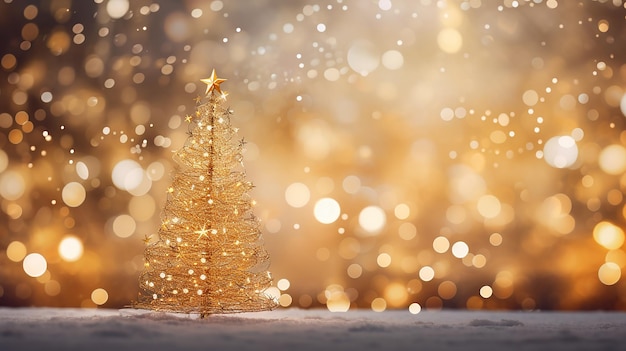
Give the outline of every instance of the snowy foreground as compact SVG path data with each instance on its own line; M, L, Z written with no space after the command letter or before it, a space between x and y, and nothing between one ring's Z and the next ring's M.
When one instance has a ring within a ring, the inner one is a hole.
M333 313L323 310L281 310L266 312L210 316L202 320L193 315L178 315L137 310L26 308L0 308L0 351L23 350L85 350L89 351L110 350L297 350L424 350L626 350L626 313L580 312L517 312L423 311L416 316L404 311L388 311L380 313L368 311L352 311L345 313Z

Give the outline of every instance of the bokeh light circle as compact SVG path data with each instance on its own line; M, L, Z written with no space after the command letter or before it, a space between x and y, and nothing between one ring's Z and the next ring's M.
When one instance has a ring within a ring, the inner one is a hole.
M28 275L32 277L39 277L43 275L47 269L47 262L45 258L41 254L37 253L31 253L24 258L23 262L23 266L24 272Z
M551 166L555 168L566 168L572 166L576 161L578 157L578 148L575 140L570 136L556 136L549 139L544 146L543 152L545 161Z
M21 174L17 172L13 171L6 171L0 175L0 196L7 200L12 201L17 200L22 197L26 189L26 184Z
M593 230L593 237L596 242L607 249L611 250L620 248L624 243L625 239L625 235L623 229L607 221L604 221L597 223Z
M140 166L137 162L132 160L127 159L119 162L113 167L112 174L112 180L114 185L119 189L128 191L135 188L140 186L144 179L144 173Z
M17 262L23 260L27 253L27 249L26 247L22 242L18 241L13 241L7 246L6 250L6 254L10 261Z
M453 28L445 28L439 32L437 37L437 41L439 48L443 51L447 53L453 54L459 52L462 46L463 42L463 38L460 32Z
M420 304L418 303L411 303L408 308L410 313L412 314L416 314L420 313L422 309Z
M70 182L63 187L62 194L62 199L65 204L70 207L77 207L81 205L85 201L86 197L86 191L82 184L75 182Z
M382 63L384 67L390 70L396 70L402 68L404 61L404 57L399 51L395 50L390 50L385 52L382 56Z
M116 217L113 221L112 225L113 231L115 235L122 238L126 238L130 236L135 232L136 228L136 223L134 218L129 215L124 214Z
M0 173L2 173L8 166L9 161L8 156L5 151L1 150L0 151Z
M458 258L463 258L467 256L469 252L469 248L467 244L466 243L462 241L458 241L453 244L451 249L453 256L457 257Z
M421 280L426 282L430 281L434 278L435 274L435 272L433 268L429 266L425 266L420 269L418 274Z
M621 268L616 263L612 262L606 262L599 268L598 273L598 277L602 284L607 285L613 285L617 283L621 278Z
M363 209L359 214L358 220L361 227L367 232L371 234L376 234L382 230L386 223L386 215L383 209L377 206L368 206Z
M498 198L492 195L484 195L479 198L477 205L478 212L485 218L493 218L497 217L500 213L502 206Z
M341 209L339 203L335 199L331 198L322 198L315 203L314 210L314 215L315 219L324 224L329 224L335 222L339 217Z
M626 148L620 145L616 144L612 144L604 148L599 154L598 163L601 169L608 174L615 175L623 174L626 170Z
M105 304L108 300L109 296L107 291L105 289L101 288L96 288L98 289L93 290L91 294L91 299L93 303L97 305L101 305Z
M295 208L300 208L305 206L309 202L310 198L310 192L309 187L302 183L296 182L289 185L285 191L285 199L287 203L291 206Z
M376 69L379 65L380 61L377 47L371 42L367 40L356 40L348 50L347 56L348 66L356 72L364 76L366 76Z
M74 236L68 235L62 239L58 247L58 252L62 259L68 262L72 262L76 261L82 257L83 253L83 246L82 241L78 238Z
M111 18L116 19L123 17L127 13L129 9L129 0L109 0L106 6L106 10L108 14Z

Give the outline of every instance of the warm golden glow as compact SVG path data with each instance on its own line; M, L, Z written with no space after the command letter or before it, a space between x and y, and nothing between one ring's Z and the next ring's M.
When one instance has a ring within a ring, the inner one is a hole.
M253 297L266 295L280 307L345 309L407 309L412 313L440 308L625 310L623 271L626 265L626 87L624 1L335 0L320 2L293 0L270 17L263 14L273 10L268 1L163 1L95 0L88 7L71 0L35 1L0 0L0 207L0 305L20 306L95 307L91 294L97 287L107 289L106 307L120 308L137 298L137 278L141 275L144 301L159 304L186 298L202 302L220 294L209 283L219 278L213 264L239 268L262 248L271 254L276 286L265 289L267 266L249 263L262 283ZM213 187L209 159L232 163L233 183ZM242 237L239 222L264 233L264 241ZM216 148L222 131L231 127L235 123L228 148ZM148 246L155 261L144 261L142 251ZM209 220L219 208L222 220Z

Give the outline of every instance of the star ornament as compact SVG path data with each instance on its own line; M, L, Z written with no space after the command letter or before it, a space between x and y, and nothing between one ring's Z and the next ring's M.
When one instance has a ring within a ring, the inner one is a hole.
M210 77L205 79L200 79L203 83L207 84L207 88L205 94L208 95L213 91L215 91L221 95L225 94L221 91L221 90L219 85L225 81L226 81L226 79L218 78L216 74L215 69L213 69Z
M200 240L203 236L208 238L208 234L209 230L205 228L207 227L203 225L203 227L199 230L193 232L196 234L198 234L198 236L197 240Z

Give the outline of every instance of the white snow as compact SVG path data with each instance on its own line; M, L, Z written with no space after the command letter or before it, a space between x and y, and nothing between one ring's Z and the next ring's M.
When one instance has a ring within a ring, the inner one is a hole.
M201 320L197 315L181 315L129 309L115 310L93 309L25 308L0 308L0 351L25 350L85 350L89 351L112 350L294 350L298 351L313 350L483 350L626 350L626 313L614 312L495 312L473 311L423 311L416 315L401 310L378 313L364 310L356 310L343 313L333 313L323 310L282 309L277 311L223 315L213 315Z

